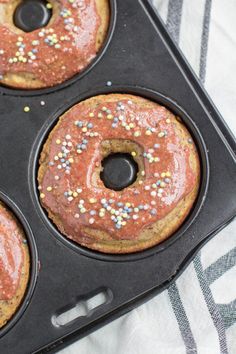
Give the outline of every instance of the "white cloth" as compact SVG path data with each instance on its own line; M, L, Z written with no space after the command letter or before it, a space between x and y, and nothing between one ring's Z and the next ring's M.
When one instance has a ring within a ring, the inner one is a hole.
M157 354L172 354L197 353L201 354L236 353L236 220L210 241L202 250L194 261L171 287L142 306L60 352L62 354ZM235 20L236 8L236 0L153 0L155 5L175 40L179 42L180 47L194 69L203 81L208 92L232 131L236 134L236 74L236 24Z

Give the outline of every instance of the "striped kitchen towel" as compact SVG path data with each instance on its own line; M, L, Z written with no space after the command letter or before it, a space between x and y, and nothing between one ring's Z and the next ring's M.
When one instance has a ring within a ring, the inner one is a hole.
M223 353L236 354L236 221L234 221L210 241L201 251L185 271L169 289L135 310L64 350L60 354L181 354L188 353L211 354ZM236 9L236 0L152 0L165 23L170 33L185 55L233 132L236 134L236 121L235 117L236 107L236 23L235 19Z

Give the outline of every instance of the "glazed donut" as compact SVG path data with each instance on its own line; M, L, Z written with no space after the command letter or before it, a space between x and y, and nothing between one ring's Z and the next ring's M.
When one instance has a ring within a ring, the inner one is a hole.
M20 304L24 295L28 283L30 264L28 247L22 228L9 210L0 202L0 328L5 325L8 320L12 317Z
M200 167L198 153L190 134L179 118L164 107L152 101L136 96L124 94L110 94L93 97L77 104L63 115L48 137L42 150L39 164L38 179L41 203L62 234L83 246L106 253L128 253L143 250L159 243L170 236L183 222L192 207L198 192L200 177ZM106 188L101 177L104 159L110 154L125 153L131 155L138 166L137 177L133 184L119 191Z
M13 16L17 7L23 0L0 0L0 82L8 86L25 89L36 89L54 86L61 83L79 73L93 60L104 41L107 31L109 23L109 5L108 0L49 0L48 2L50 9L52 6L52 16L46 27L40 28L31 32L25 32L15 26L13 20Z

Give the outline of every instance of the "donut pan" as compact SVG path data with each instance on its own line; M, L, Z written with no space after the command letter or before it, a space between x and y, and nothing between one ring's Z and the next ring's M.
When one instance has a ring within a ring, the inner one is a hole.
M7 203L22 223L28 237L31 251L31 279L24 302L14 317L0 332L0 352L6 354L20 354L54 352L117 318L165 289L171 282L177 278L203 244L233 219L236 214L236 170L235 159L236 143L232 135L204 90L179 51L170 38L157 14L147 0L111 0L111 23L107 41L96 59L84 73L59 86L49 89L33 91L23 91L0 87L0 199ZM77 102L98 94L112 92L132 93L146 97L166 106L179 116L189 128L199 149L202 174L201 187L197 201L190 215L182 227L168 240L157 246L143 252L127 255L105 255L85 249L69 241L61 235L47 218L39 203L36 184L37 163L42 144L60 115ZM77 316L71 317L71 309L77 305ZM24 113L24 106L30 106L30 112Z

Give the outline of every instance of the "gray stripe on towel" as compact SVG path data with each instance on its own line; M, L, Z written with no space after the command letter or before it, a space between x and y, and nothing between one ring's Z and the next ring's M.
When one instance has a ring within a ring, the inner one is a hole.
M187 316L184 307L182 303L176 283L173 283L168 289L168 293L173 310L176 317L177 322L186 348L186 353L188 354L193 353L197 353L197 348L195 340L193 336Z
M181 20L182 10L183 4L183 0L169 0L168 13L167 17L167 21L166 25L169 32L172 37L177 44L179 41L180 30Z
M226 354L228 353L224 323L221 317L216 304L215 303L205 275L202 266L200 258L200 255L198 254L193 261L195 270L198 278L199 282L208 310L210 314L215 327L218 334L220 349L221 354Z

